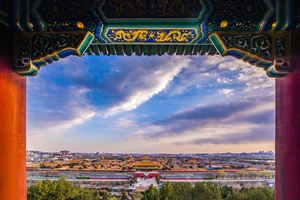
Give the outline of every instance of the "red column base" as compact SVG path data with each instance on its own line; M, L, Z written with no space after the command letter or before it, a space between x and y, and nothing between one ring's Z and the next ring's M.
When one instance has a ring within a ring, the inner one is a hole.
M8 56L0 55L0 164L0 200L26 200L26 78L17 74L12 71Z

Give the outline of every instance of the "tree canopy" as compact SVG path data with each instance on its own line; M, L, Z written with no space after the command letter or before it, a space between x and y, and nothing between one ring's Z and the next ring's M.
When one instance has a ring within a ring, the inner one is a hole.
M152 200L247 200L251 199L260 200L274 200L274 189L265 187L257 188L243 188L239 191L235 191L232 187L225 186L221 187L210 182L199 182L193 185L189 182L183 182L175 183L165 182L159 190L152 184L143 194L139 193L134 194L131 199ZM121 197L113 197L108 191L95 188L82 188L78 186L75 186L64 178L61 178L57 181L45 180L29 187L27 191L27 199L30 200L100 200L129 200L130 198L125 190L121 190Z
M149 188L144 192L144 197L143 195L142 200L160 200L160 194L158 189L151 184Z

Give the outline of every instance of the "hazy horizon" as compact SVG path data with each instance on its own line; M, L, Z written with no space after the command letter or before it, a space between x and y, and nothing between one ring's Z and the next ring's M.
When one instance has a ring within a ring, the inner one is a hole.
M244 153L258 153L258 151L256 152L232 152L228 151L230 152L216 152L212 153L204 152L184 153L180 152L170 153L159 152L153 153L133 152L127 152L129 153L123 152L99 152L99 154L132 154L222 154L231 153L235 154ZM98 152L94 152L76 151L71 151L67 149L63 149L54 151L42 151L35 149L28 149L25 151L36 151L48 153L58 153L65 150L70 151L70 153L96 153ZM261 150L264 151L266 153L271 150ZM272 151L272 152L276 153L273 151Z

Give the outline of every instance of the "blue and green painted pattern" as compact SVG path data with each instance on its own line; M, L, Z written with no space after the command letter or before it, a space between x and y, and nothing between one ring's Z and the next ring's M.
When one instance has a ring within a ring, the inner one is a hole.
M210 40L211 40L215 47L222 56L229 56L229 55L242 60L256 66L261 67L267 69L273 64L273 61L271 60L267 60L264 58L254 54L248 51L235 47L228 47L228 46L224 40L216 33L215 33L210 36Z
M37 74L40 67L53 63L54 61L58 61L59 59L67 57L71 55L82 56L86 51L90 45L94 38L93 34L89 32L87 32L85 36L77 47L73 48L68 47L53 53L49 54L46 55L41 58L33 60L29 59L24 59L18 60L15 65L15 71L21 75L28 76L33 76Z
M65 48L38 59L23 56L24 60L17 59L16 71L21 71L25 74L26 69L30 75L41 66L71 55L82 55L86 49L89 53L100 54L96 49L101 49L102 55L124 55L130 47L135 48L135 44L141 48L133 49L137 56L141 54L150 55L161 55L166 51L170 54L185 55L206 54L214 54L215 50L209 47L213 44L222 56L231 55L267 70L270 76L280 76L290 71L286 60L281 65L280 57L268 58L266 52L254 52L250 49L242 49L237 46L226 47L215 33L219 31L239 32L256 31L272 31L293 30L297 24L300 24L300 18L294 8L300 3L294 0L165 0L160 1L146 0L55 0L32 0L28 1L18 0L13 0L11 4L12 8L7 11L0 6L0 23L11 27L17 31L24 32L49 32L60 33L72 31L89 31L90 33L86 41L77 48ZM263 36L269 32L261 32ZM116 50L111 44L117 46ZM26 61L30 59L31 63ZM31 64L35 66L30 68Z
M12 16L12 27L18 31L33 31L33 30L30 23L30 1L24 0L11 0L14 2L12 3L14 12Z
M277 31L284 30L293 30L295 26L296 22L295 13L295 1L299 1L297 0L276 0L276 24L273 29L273 30Z
M260 32L248 34L244 33L244 34L231 33L233 34L227 33L217 32L210 35L210 39L213 44L219 53L223 56L229 56L229 55L242 60L256 66L264 69L269 77L281 77L291 72L291 69L288 63L283 60L289 60L285 57L280 57L276 56L277 49L274 44L275 39L270 35L266 34L264 35ZM283 46L289 46L290 44L288 43ZM232 38L229 41L228 38Z
M130 56L134 54L137 56L147 55L146 56L156 55L160 56L168 54L169 55L206 55L204 54L213 55L219 55L216 49L213 45L209 44L205 45L181 44L159 44L155 45L139 44L116 44L118 45L112 44L102 44L91 44L85 53L88 55L103 55L107 56L112 55L125 55Z
M38 72L39 68L33 64L31 60L27 58L24 58L20 59L16 59L15 66L15 67L14 71L19 74L23 76L34 76L38 74Z
M126 35L130 29L137 31L146 29L153 32L156 36L161 31L167 32L166 36L175 29L178 29L182 32L190 32L193 28L195 38L189 36L188 40L174 39L167 39L171 43L184 43L188 44L190 43L199 44L205 41L208 37L208 23L214 11L214 6L210 0L184 0L174 1L170 0L153 2L156 4L164 3L167 7L154 6L151 10L150 8L142 9L144 5L152 4L153 1L148 0L136 1L128 1L122 0L117 4L112 4L112 0L104 0L96 4L96 9L92 16L98 16L101 27L97 27L96 37L101 41L106 41L106 43L118 43L122 42L127 43L128 41L124 40L122 41L114 40L112 31L117 28L119 32L123 31ZM150 39L137 40L133 41L139 43L141 42L146 43L166 43L165 40L154 41L150 36ZM132 3L131 9L136 9L135 13L125 12L126 8L130 7ZM121 5L126 5L128 5L123 8Z
M294 0L229 0L225 1L221 0L165 0L161 1L143 0L83 0L79 1L75 0L33 0L29 1L19 0L13 0L12 26L20 31L42 31L87 30L93 32L101 42L106 42L101 37L102 33L106 26L137 28L139 29L143 27L160 28L169 25L181 26L185 28L196 25L203 36L201 42L208 38L208 33L215 31L229 31L268 30L275 16L277 21L274 30L290 30L294 28L295 23ZM77 26L77 22L81 22L84 26L83 27ZM226 20L226 26L220 26Z

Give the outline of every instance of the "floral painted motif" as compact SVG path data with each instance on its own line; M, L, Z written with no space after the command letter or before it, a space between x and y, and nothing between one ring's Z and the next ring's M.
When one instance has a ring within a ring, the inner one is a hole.
M140 29L109 29L107 35L107 36L111 41L112 42L140 43L189 43L193 41L193 39L195 39L197 35L195 30L191 29L187 30L177 29L162 30L158 29L149 29L151 30L144 29L138 30Z

